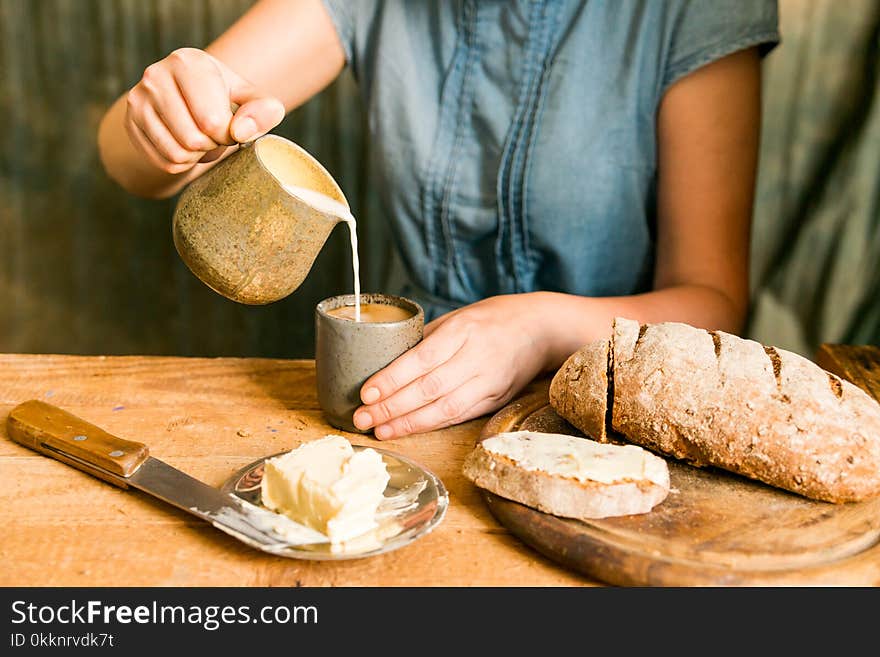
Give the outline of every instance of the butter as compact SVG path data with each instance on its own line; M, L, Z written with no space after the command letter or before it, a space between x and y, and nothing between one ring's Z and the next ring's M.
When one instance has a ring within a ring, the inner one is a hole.
M665 461L639 446L608 444L568 435L525 431L514 431L499 434L485 440L481 444L485 450L513 460L525 470L542 471L552 475L572 478L581 482L592 481L608 484L629 480L641 481L649 480L662 485L668 482L668 471Z
M261 485L261 493L264 506L293 520L325 534L332 543L341 543L366 533L377 527L376 512L384 497L384 492L390 476L380 454L371 448L356 451L345 437L331 434L321 439L306 443L288 453L266 460Z

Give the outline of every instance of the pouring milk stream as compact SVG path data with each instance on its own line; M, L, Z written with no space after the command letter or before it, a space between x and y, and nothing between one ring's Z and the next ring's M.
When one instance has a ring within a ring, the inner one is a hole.
M354 283L355 309L355 321L361 321L360 287L358 245L356 225L356 219L347 207L342 203L326 195L312 189L296 186L284 185L285 190L291 194L299 198L322 212L338 217L348 225L352 254L352 262Z

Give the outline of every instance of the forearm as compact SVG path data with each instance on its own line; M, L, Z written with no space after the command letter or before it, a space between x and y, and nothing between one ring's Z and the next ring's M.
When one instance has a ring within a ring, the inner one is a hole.
M738 333L743 329L746 316L745 302L733 299L717 288L692 284L683 284L636 295L611 297L588 297L552 292L538 292L529 294L529 312L541 322L543 339L546 348L545 365L548 370L558 368L569 355L590 341L609 336L614 317L622 316L644 323L671 321L683 322L700 327Z
M146 68L140 82L117 99L101 120L98 135L99 153L108 175L131 193L147 197L159 198L173 195L243 143L249 142L277 126L287 113L302 104L332 82L345 65L345 54L332 22L321 0L258 0L238 20L205 49L180 48Z

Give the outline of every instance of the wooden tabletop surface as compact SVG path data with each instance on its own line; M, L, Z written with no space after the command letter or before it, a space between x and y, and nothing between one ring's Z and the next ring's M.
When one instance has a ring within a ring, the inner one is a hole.
M148 444L152 455L214 486L220 486L236 470L254 460L337 430L325 423L316 401L313 361L257 359L35 355L0 355L0 409L4 438L0 443L0 586L575 586L596 584L553 563L516 539L490 515L475 487L460 474L461 465L487 418L428 434L383 442L357 434L344 434L354 443L382 447L418 461L440 477L450 493L449 509L443 521L431 533L398 550L365 559L331 562L304 561L271 556L252 549L204 522L138 491L120 489L13 442L5 436L5 414L21 401L41 398L119 436Z
M449 509L440 526L402 549L369 558L334 562L303 561L270 556L248 547L206 523L136 490L123 490L14 443L5 436L5 414L22 401L41 398L121 437L147 443L152 455L212 485L220 486L232 473L252 461L335 431L324 421L316 401L313 361L227 358L122 357L0 354L0 427L5 439L0 441L0 586L588 586L600 584L559 566L520 542L490 515L477 489L461 475L461 465L488 417L427 434L384 442L357 434L346 434L353 443L383 447L415 460L439 475L450 493ZM815 361L877 396L880 389L880 348L823 344Z

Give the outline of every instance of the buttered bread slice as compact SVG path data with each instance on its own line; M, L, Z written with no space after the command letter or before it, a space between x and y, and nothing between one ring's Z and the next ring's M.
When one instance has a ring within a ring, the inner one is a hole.
M325 534L332 543L340 543L364 534L377 526L375 514L384 497L384 491L390 477L381 455L371 448L356 451L345 437L333 434L305 444L289 452L266 461L261 486L262 504L270 509Z
M586 520L607 517L646 513L666 498L670 488L669 472L664 459L639 446L600 443L590 439L561 434L526 431L515 431L498 434L480 442L464 461L463 474L476 485L500 496L557 516Z

